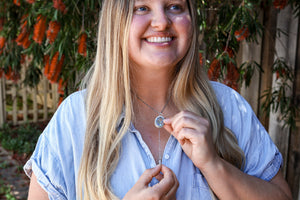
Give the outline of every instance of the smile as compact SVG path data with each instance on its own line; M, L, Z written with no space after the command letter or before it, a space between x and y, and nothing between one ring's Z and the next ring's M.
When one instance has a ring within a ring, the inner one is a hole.
M151 38L147 38L146 40L151 43L163 43L172 41L172 37L149 37Z

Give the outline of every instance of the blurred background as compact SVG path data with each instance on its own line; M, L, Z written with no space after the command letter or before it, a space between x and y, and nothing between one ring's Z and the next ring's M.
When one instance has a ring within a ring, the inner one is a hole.
M78 90L81 79L93 63L96 49L97 23L102 0L0 0L0 157L0 199L26 199L29 179L23 174L22 167L33 151L38 137L63 99L74 91ZM224 83L241 93L248 101L284 157L282 171L291 188L294 200L300 200L300 121L299 117L300 91L300 0L195 0L195 7L197 5L201 47L199 51L199 61L206 70L210 79Z

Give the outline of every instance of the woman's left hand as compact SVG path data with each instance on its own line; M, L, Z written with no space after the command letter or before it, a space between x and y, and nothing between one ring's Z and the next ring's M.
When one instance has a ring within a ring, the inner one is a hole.
M200 170L214 163L218 157L213 144L212 136L209 121L204 118L197 115L191 112L187 111L182 111L177 114L171 118L165 119L164 122L165 123L164 128L170 133L178 140L181 145L183 150L187 156L191 159L195 166L199 168Z

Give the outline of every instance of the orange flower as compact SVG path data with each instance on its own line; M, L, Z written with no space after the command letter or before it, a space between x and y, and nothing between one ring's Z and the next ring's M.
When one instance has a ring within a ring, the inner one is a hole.
M63 13L66 14L67 11L66 8L65 4L61 1L63 0L53 0L53 7L58 10L59 10Z
M46 27L46 17L45 17L41 15L39 15L37 19L37 21L35 25L34 26L34 31L33 40L37 42L37 43L41 45L45 35Z
M35 0L27 0L25 1L31 4L35 3Z
M49 27L47 31L47 39L48 39L50 44L52 44L55 40L57 36L60 29L60 25L59 23L55 21L52 21L49 23Z
M48 79L50 64L50 56L49 55L45 55L44 58L44 62L45 64L44 69L44 73L45 77L47 77Z
M48 62L50 66L49 65L48 67L46 62L45 70L44 73L46 73L46 76L51 83L57 82L59 76L62 69L62 68L64 61L64 55L62 55L60 60L58 60L59 56L59 52L56 52L51 61L49 62ZM47 70L46 67L48 68ZM48 70L48 74L47 72Z
M237 41L241 41L245 39L249 36L249 29L246 27L244 27L239 30L235 31L235 32L234 34L237 40Z
M18 6L20 6L20 0L14 0L14 4Z
M65 97L61 96L59 97L58 108L62 102L63 102L64 98Z
M6 40L4 37L0 36L0 54L2 54Z
M27 49L30 45L31 43L29 39L29 33L27 33L23 41L22 45L24 49Z
M22 46L24 39L27 33L26 31L22 30L20 34L18 35L16 39L17 45Z
M219 60L218 60L215 58L211 63L207 73L208 73L208 75L209 79L213 81L217 81L218 77L219 79L221 69L220 66Z
M238 84L239 76L240 76L239 72L236 67L231 61L227 66L227 73L225 78L224 81L225 84L230 87L237 91L238 89Z
M22 46L23 46L24 49L27 49L30 45L31 43L29 39L29 33L25 31L27 30L25 28L18 36L16 40L17 44L17 45Z
M64 79L60 78L58 84L58 92L59 94L64 95L64 88L66 84L63 80Z
M87 47L86 43L87 35L88 34L85 33L81 34L81 35L79 39L78 53L83 56L86 57L87 55Z
M56 68L59 55L59 52L56 52L52 58L52 61L51 59L50 64L47 78L48 78L50 81L52 77L55 72Z
M28 16L28 14L27 14L23 16L22 15L21 21L22 25L21 23L21 27L22 31L24 29L26 29L27 23L28 23L26 19Z
M66 56L62 55L61 58L57 64L56 67L55 71L52 76L50 82L53 83L57 82L58 80L58 78L61 72L63 65L64 61L64 57Z
M274 7L277 9L281 9L281 10L285 8L288 2L288 0L274 0L273 3Z

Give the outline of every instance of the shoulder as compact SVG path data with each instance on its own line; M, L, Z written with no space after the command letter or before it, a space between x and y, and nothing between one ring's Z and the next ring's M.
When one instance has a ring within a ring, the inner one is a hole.
M211 81L211 85L215 93L217 100L221 107L224 113L225 112L230 108L235 108L239 111L241 112L245 112L248 110L252 112L252 108L251 107L248 103L238 92L231 88L221 83L217 82Z
M84 138L85 129L86 125L85 100L84 95L85 97L85 91L79 91L70 95L63 101L54 114L47 126L43 132L42 136L49 141L49 145L51 145L53 149L58 150L62 152L69 147L72 148L71 146L81 144Z

